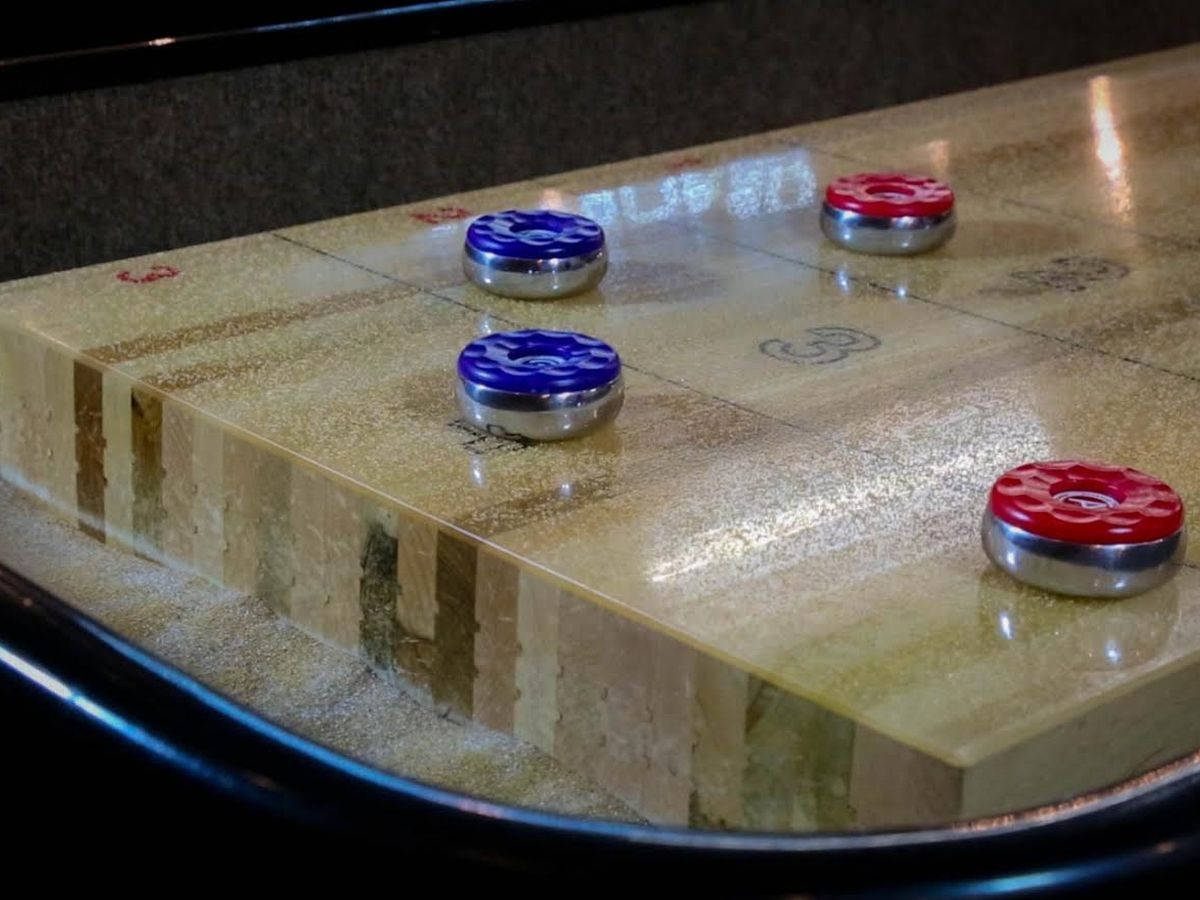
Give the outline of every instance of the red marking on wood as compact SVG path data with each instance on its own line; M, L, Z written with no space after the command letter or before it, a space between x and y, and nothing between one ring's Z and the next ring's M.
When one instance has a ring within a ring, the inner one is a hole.
M440 207L435 210L409 214L412 218L430 225L436 225L449 221L460 220L470 215L470 211L460 207Z
M128 270L124 270L118 273L116 277L120 281L133 284L147 284L158 280L176 277L180 274L180 270L170 265L159 265L151 268L139 276L135 276Z
M683 169L697 166L702 164L704 160L702 158L694 156L685 156L669 161L666 166L667 171L679 171Z

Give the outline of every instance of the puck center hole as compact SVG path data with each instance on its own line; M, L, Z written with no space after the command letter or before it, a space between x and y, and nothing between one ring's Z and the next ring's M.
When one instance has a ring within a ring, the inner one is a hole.
M865 189L867 194L885 199L902 200L908 199L916 195L916 190L905 185L895 183L871 184Z
M1122 502L1122 498L1115 496L1111 487L1106 485L1085 483L1074 483L1052 492L1052 496L1057 502L1082 509L1093 509L1112 508L1118 506Z
M569 362L565 357L548 347L542 346L531 346L511 351L509 355L512 360L518 362L523 366L533 368L548 368L565 365Z
M524 239L529 240L552 240L558 237L558 232L551 230L536 224L527 223L525 224L514 224L510 230Z

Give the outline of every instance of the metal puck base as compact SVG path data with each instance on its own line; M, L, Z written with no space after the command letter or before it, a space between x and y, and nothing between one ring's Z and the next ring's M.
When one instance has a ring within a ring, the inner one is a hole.
M474 427L498 437L523 438L535 441L553 441L574 438L592 432L615 418L623 404L624 394L623 378L619 377L612 384L588 390L549 394L526 394L496 390L476 385L459 378L455 394L464 419Z
M583 292L596 286L605 275L608 264L608 255L605 247L581 256L547 259L530 259L504 256L468 246L463 251L463 271L469 281L494 294L517 299L538 300L555 299Z
M832 242L852 251L880 255L913 255L933 250L947 242L953 236L956 226L956 218L953 209L941 215L922 216L876 217L838 209L824 202L820 216L821 230Z
M1159 540L1126 544L1093 544L1077 543L1042 537L999 520L988 507L984 513L981 528L983 548L990 560L1019 581L1056 593L1084 597L1128 597L1147 591L1169 580L1177 571L1184 558L1187 541L1185 528Z

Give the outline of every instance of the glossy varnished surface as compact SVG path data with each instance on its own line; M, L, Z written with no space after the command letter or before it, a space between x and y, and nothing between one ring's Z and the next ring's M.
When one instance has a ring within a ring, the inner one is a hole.
M657 157L12 284L0 296L0 326L40 337L54 352L127 375L210 428L229 429L264 450L491 550L527 578L609 610L941 763L965 772L1027 752L1018 798L1042 797L1087 783L1088 759L1118 759L1131 771L1187 745L1200 727L1195 713L1167 716L1176 732L1152 734L1119 699L1200 659L1200 550L1193 548L1174 582L1134 600L1070 601L1022 588L991 568L979 547L978 522L990 482L1027 459L1083 457L1133 466L1170 482L1190 509L1200 502L1200 317L1200 49L1194 48ZM573 443L519 447L475 436L454 422L454 357L475 334L520 326L586 331L616 345L626 364L626 404L615 426ZM603 223L612 253L609 275L597 290L552 304L500 299L464 283L459 264L465 221L482 211L530 205L576 210ZM948 245L921 258L877 258L842 252L819 234L820 188L836 175L859 169L915 169L952 182L958 197L958 233ZM38 457L33 436L0 429L0 458L21 478L80 505L89 488L71 461ZM139 511L109 479L104 509L136 526ZM334 641L353 644L353 623L310 626ZM1077 752L1080 776L1038 757ZM159 541L164 557L199 540L174 534ZM1076 743L1049 738L1076 722ZM157 265L179 274L146 280ZM10 365L4 379L30 379ZM999 793L977 807L1004 805Z

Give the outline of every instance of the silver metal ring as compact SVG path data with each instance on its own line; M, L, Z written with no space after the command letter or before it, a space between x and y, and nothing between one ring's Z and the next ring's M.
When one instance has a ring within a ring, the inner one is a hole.
M831 241L847 249L857 252L884 255L908 255L922 253L940 246L950 239L956 229L956 219L954 210L935 216L872 217L835 208L824 202L820 216L821 230Z
M492 293L519 299L553 299L567 296L587 290L597 285L606 273L608 262L606 248L602 247L588 254L574 257L543 259L529 259L506 256L479 250L467 245L463 253L463 272L471 282Z
M983 549L991 561L1018 580L1060 594L1093 597L1125 597L1144 592L1169 580L1177 571L1184 558L1187 543L1185 527L1160 540L1126 544L1083 544L1042 537L1000 520L987 508L984 513L981 528Z
M550 441L572 438L591 432L615 418L624 401L624 378L619 377L611 384L589 390L551 394L529 394L501 391L483 387L458 379L456 393L460 409L467 422L482 430L499 437L522 438L538 441Z

